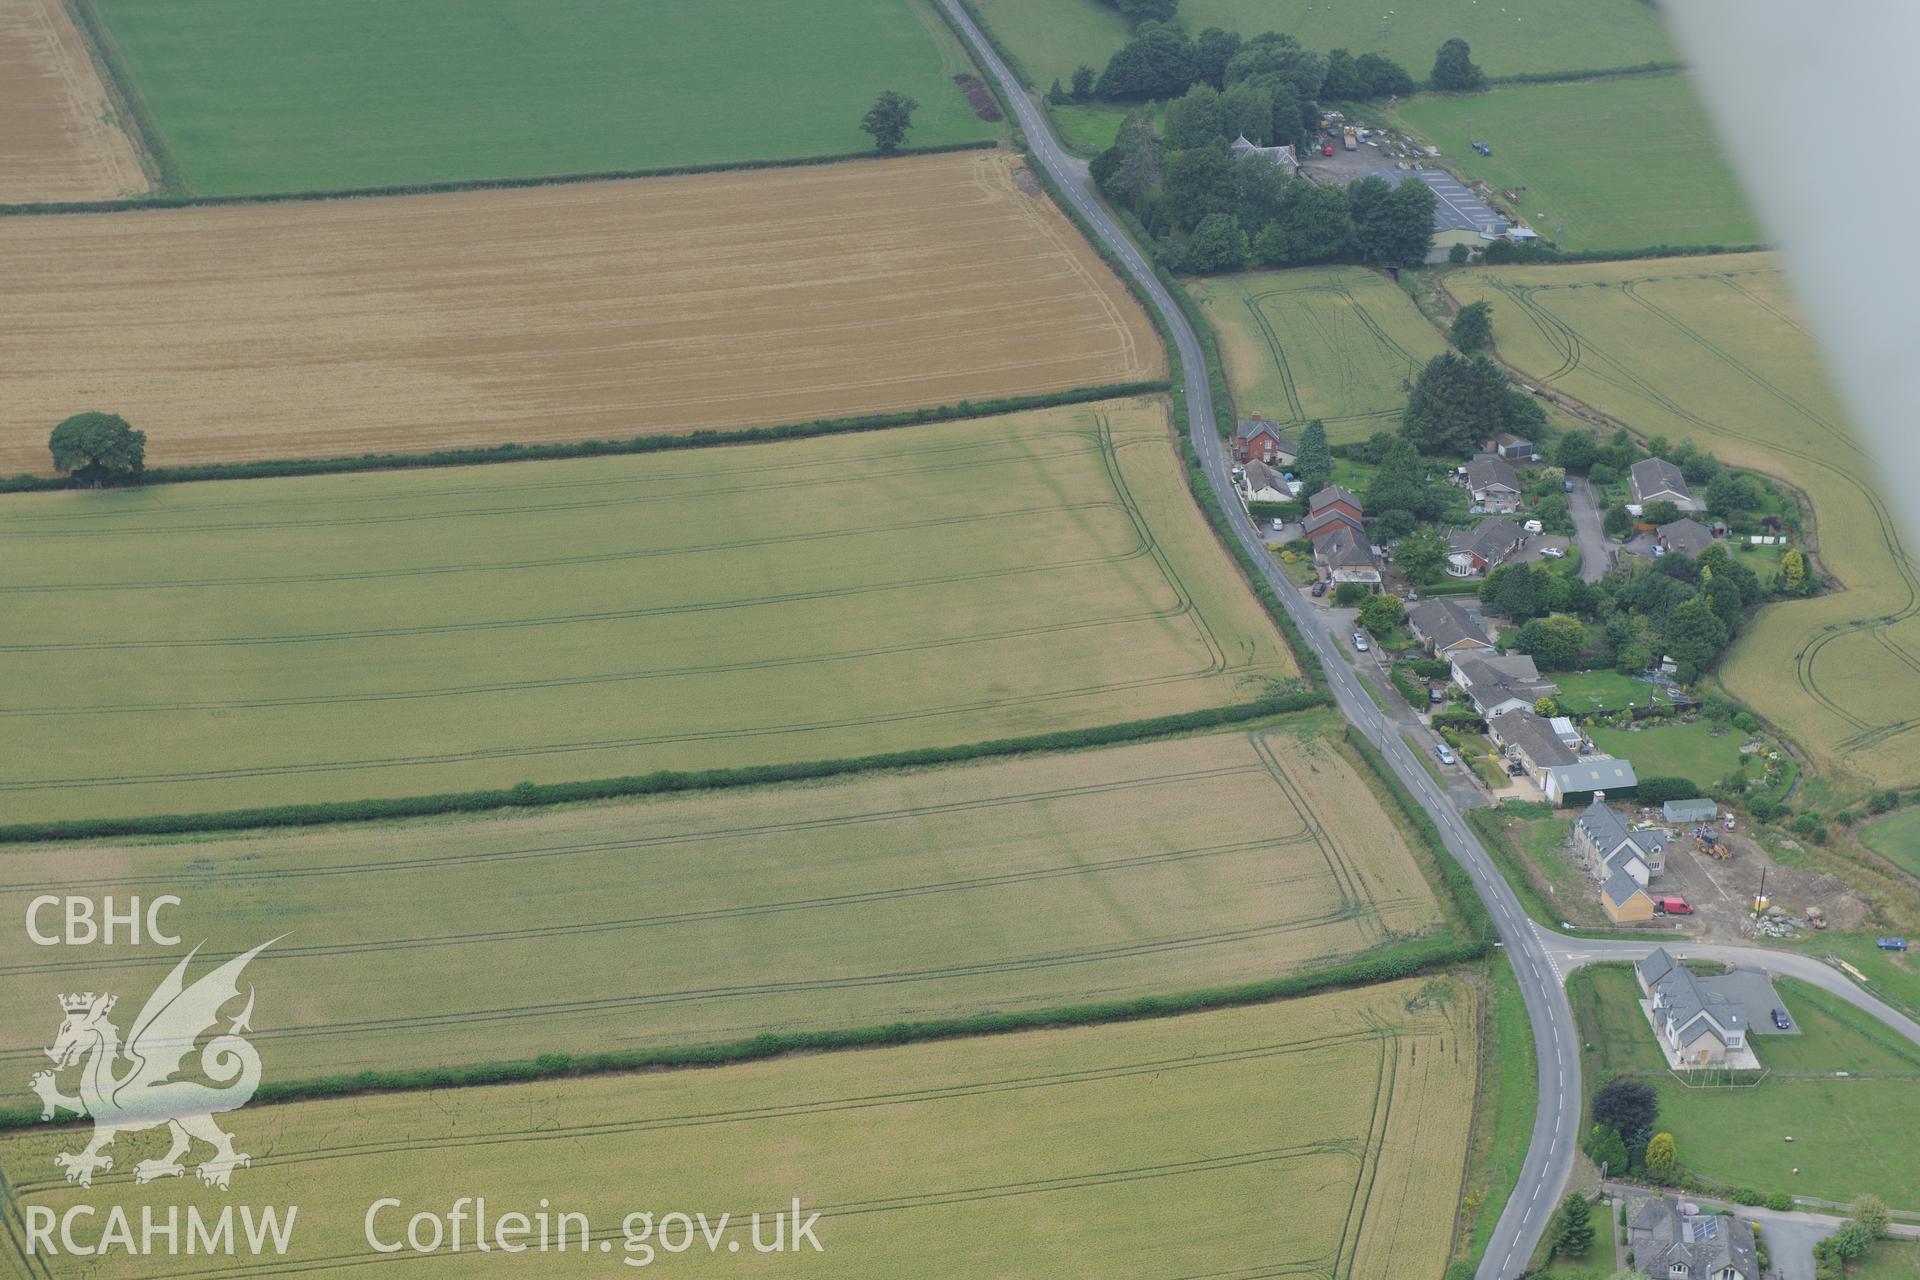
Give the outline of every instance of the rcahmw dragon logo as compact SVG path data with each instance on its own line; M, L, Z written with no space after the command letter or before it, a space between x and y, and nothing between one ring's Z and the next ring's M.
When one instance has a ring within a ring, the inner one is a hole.
M176 1078L203 1033L218 1029L221 1009L238 996L241 970L272 941L231 959L187 987L183 976L198 947L181 960L145 1003L124 1043L108 1016L117 1004L114 995L89 993L59 997L65 1018L49 1055L57 1067L34 1075L29 1083L42 1102L42 1120L50 1120L62 1109L94 1119L94 1138L81 1152L55 1155L68 1180L89 1188L94 1172L110 1170L114 1161L101 1153L122 1132L168 1126L173 1144L165 1156L134 1165L135 1183L184 1174L182 1160L196 1139L213 1146L213 1155L196 1169L205 1184L227 1190L234 1169L251 1164L250 1155L234 1151L231 1135L221 1130L212 1117L241 1107L254 1096L262 1075L258 1052L240 1033L249 1030L254 1000L249 987L246 1005L224 1033L214 1035L200 1050L199 1069L213 1084ZM61 1094L57 1074L79 1065L78 1096Z

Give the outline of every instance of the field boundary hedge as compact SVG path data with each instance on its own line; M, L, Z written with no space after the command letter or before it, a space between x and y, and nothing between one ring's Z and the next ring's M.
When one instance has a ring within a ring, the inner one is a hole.
M1171 384L1167 378L1075 388L1064 391L957 403L903 411L734 430L699 430L689 433L525 445L513 443L410 454L383 454L175 466L149 469L127 487L223 480L241 480L371 471L473 466L500 463L641 454L726 445L750 444L891 429L918 424L1000 416L1043 408L1168 392ZM69 477L28 475L0 478L0 493L69 491L77 487Z
M1480 264L1492 266L1509 265L1542 265L1621 261L1640 259L1730 255L1773 251L1773 246L1765 244L1743 244L1657 245L1632 249L1569 251L1535 245L1516 245L1504 240L1495 240L1482 253Z
M523 782L511 787L351 801L337 801L187 813L0 825L0 844L301 826L432 816L510 808L532 808L613 798L717 790L835 777L860 772L928 766L982 759L1114 745L1215 728L1325 706L1329 700L1322 692L1309 690L1274 693L1253 701L1159 717L1018 737L850 757L693 771L659 770L647 774L552 783Z
M1686 71L1688 66L1682 62L1649 61L1645 63L1612 68L1580 69L1544 72L1522 73L1485 77L1484 83L1487 87L1559 83L1578 81L1658 76ZM1428 82L1422 87L1431 92L1441 92L1432 90Z
M165 199L185 189L177 165L154 124L139 90L111 38L107 26L95 11L92 0L66 0L66 7L100 71L110 103L125 114L132 129L132 140L144 167L150 166L160 194L154 198Z
M214 195L172 194L104 201L79 201L0 204L0 216L91 214L194 207L210 207L411 196L485 190L506 190L723 172L807 167L857 161L882 161L902 157L999 148L1003 139L993 138L976 141L901 147L889 156L870 151L619 170L577 171L545 175L455 180L369 187Z

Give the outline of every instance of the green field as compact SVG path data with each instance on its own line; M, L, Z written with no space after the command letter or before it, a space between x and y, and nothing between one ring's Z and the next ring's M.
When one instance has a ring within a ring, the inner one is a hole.
M1633 706L1646 706L1650 703L1664 703L1668 700L1658 686L1610 671L1555 673L1552 678L1562 692L1555 698L1565 712L1576 714L1595 711L1618 711Z
M1442 149L1446 165L1466 178L1520 193L1517 210L1537 232L1572 250L1631 249L1655 245L1752 244L1763 238L1701 109L1690 75L1673 74L1560 84L1501 87L1486 93L1419 97L1398 107L1396 122ZM1468 144L1476 139L1488 142L1493 155L1482 158Z
M1766 473L1799 487L1811 500L1818 534L1817 565L1843 588L1810 600L1768 605L1747 627L1716 673L1729 692L1776 723L1828 773L1881 786L1920 782L1920 596L1892 512L1874 486L1881 467L1853 434L1771 255L1736 255L1704 259L1473 270L1448 274L1447 287L1461 302L1490 299L1499 354L1522 371L1648 434L1690 439L1725 462Z
M1590 725L1589 733L1598 749L1631 761L1640 777L1687 777L1706 789L1740 766L1740 748L1748 738L1737 730L1715 733L1716 726L1703 720L1688 724L1649 723L1654 726L1625 730Z
M1222 734L1086 752L790 785L469 817L95 846L0 845L0 884L40 884L47 892L112 893L134 864L145 882L192 887L177 917L182 935L226 955L287 934L250 968L262 994L254 1025L279 1079L657 1047L1122 1000L1262 982L1441 929L1440 908L1402 831L1374 799L1330 716L1308 716L1267 732ZM54 992L94 981L99 961L59 963L16 931L0 947L0 1064L29 1074L51 1033ZM119 951L120 989L150 989L179 958L174 947Z
M1204 525L1178 470L1162 402L1139 400L804 441L600 459L19 496L0 506L0 535L15 549L0 568L11 679L0 719L36 745L0 764L0 799L11 821L195 811L845 757L1065 730L1257 700L1295 672L1289 652Z
M1178 16L1189 32L1217 26L1250 37L1270 29L1294 35L1305 47L1321 51L1343 46L1355 54L1381 53L1401 63L1418 82L1426 79L1440 43L1457 35L1470 41L1475 61L1491 76L1613 68L1678 60L1655 9L1639 0L1531 0L1524 7L1472 0L1431 0L1389 11L1332 0L1183 0ZM971 7L982 16L1033 87L1044 91L1056 76L1066 83L1081 62L1100 70L1127 37L1128 26L1115 9L1096 0L971 0Z
M783 1209L798 1196L824 1251L744 1268L724 1252L655 1257L669 1274L803 1273L860 1280L911 1276L1072 1278L1324 1275L1376 1280L1439 1276L1446 1262L1474 1093L1476 998L1470 982L1442 977L1152 1022L988 1037L712 1069L375 1096L246 1110L221 1119L254 1162L234 1175L233 1197L255 1205L299 1205L294 1245L273 1271L387 1274L363 1233L369 1207L381 1196L401 1201L375 1222L382 1240L416 1212L446 1213L456 1196L485 1196L490 1216L552 1207L588 1215L593 1251L528 1257L530 1271L569 1278L625 1274L622 1218L633 1211L738 1214L732 1239L745 1240L748 1211ZM152 1135L122 1135L91 1193L62 1182L51 1158L82 1135L71 1129L6 1136L0 1154L21 1205L55 1210L109 1198L139 1224L141 1206L179 1204L186 1190L170 1181L134 1186L130 1167L163 1149ZM47 1258L53 1277L151 1277L152 1261L117 1249L96 1258ZM463 1275L512 1271L475 1262L470 1223L466 1253L402 1260L395 1274ZM237 1276L232 1257L169 1257L169 1276Z
M1647 1021L1637 1006L1638 990L1629 965L1602 965L1584 970L1568 984L1586 1050L1583 1072L1589 1091L1619 1071L1642 1074L1659 1085L1661 1114L1656 1127L1674 1133L1682 1164L1691 1172L1730 1186L1746 1186L1846 1202L1871 1190L1898 1208L1920 1208L1920 1149L1885 1139L1887 1134L1912 1132L1920 1122L1920 1053L1868 1016L1814 988L1789 980L1777 980L1776 989L1802 1035L1756 1034L1753 1041L1759 1059L1775 1073L1754 1087L1686 1087L1666 1071ZM1849 1078L1832 1078L1833 1071L1853 1072Z
M1883 1240L1877 1242L1866 1259L1853 1265L1849 1273L1850 1280L1920 1280L1920 1244L1911 1240Z
M1878 820L1860 829L1860 838L1866 846L1916 876L1920 876L1920 808L1906 810Z
M1355 266L1252 273L1193 281L1187 285L1216 331L1237 409L1244 418L1257 411L1270 420L1296 428L1315 418L1324 419L1332 442L1359 440L1397 425L1413 379L1429 359L1445 349L1445 342L1408 296L1383 274Z
M285 0L267 9L249 0L86 0L105 23L126 73L188 190L206 194L331 189L790 158L871 150L858 121L880 90L894 88L920 101L909 143L923 145L993 138L1003 127L977 118L951 77L974 69L929 0L846 0L808 7L771 0L407 0Z

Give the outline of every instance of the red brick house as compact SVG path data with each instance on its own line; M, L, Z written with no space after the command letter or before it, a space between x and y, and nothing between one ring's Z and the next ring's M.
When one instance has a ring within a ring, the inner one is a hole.
M1244 463L1256 460L1283 469L1292 466L1297 456L1297 444L1280 436L1275 428L1256 411L1250 420L1242 420L1237 425L1234 442L1234 456L1236 461Z

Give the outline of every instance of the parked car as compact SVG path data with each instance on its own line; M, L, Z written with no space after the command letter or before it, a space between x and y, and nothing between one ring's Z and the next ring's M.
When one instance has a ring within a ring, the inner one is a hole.
M1276 517L1273 518L1271 527L1274 532L1279 532L1284 530L1284 519Z
M1695 909L1682 897L1674 896L1666 896L1655 899L1655 914L1674 915L1692 915Z
M1431 704L1439 704L1444 702L1446 697L1444 689L1440 686L1435 685L1429 687L1429 699Z
M1456 757L1447 744L1443 743L1435 745L1435 753L1441 764L1451 766L1456 762Z
M1905 937L1882 937L1877 939L1876 946L1883 950L1904 952L1908 950L1908 943Z
M1327 583L1323 580L1315 582L1312 586L1311 591L1312 596L1317 598L1325 596L1327 589Z
M1572 493L1575 489L1575 485L1573 479L1563 479L1563 492Z
M1781 1008L1774 1008L1771 1015L1774 1026L1781 1031L1791 1030L1792 1025L1785 1010Z
M1368 652L1371 646L1364 632L1357 631L1352 634L1352 643L1357 652Z
M1548 547L1542 549L1541 553L1544 557L1557 559L1564 558L1566 554L1564 549L1556 547Z

